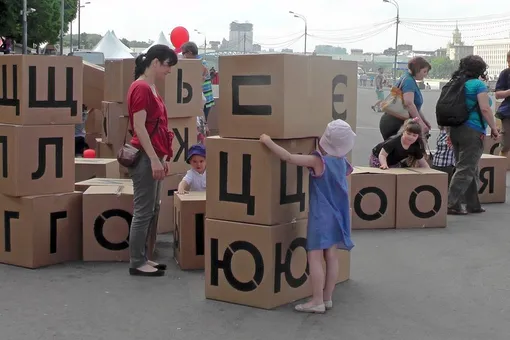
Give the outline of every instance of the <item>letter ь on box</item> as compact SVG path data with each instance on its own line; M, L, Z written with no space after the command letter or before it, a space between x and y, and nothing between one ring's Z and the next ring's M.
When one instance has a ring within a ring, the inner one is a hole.
M11 56L3 56L0 60L0 123L26 125L78 124L82 122L83 66L81 57L72 57L25 55L13 55Z

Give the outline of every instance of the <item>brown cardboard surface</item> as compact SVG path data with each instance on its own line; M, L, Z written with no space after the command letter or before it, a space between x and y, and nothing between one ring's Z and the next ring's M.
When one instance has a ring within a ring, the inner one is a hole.
M71 125L35 126L24 126L0 124L0 193L13 196L41 195L73 191L75 175L74 158L75 154L74 139L75 127Z
M116 158L116 157L118 150L115 150L112 145L106 144L108 143L103 142L101 138L97 138L99 139L96 139L96 157L101 158Z
M220 99L221 98L218 97L214 98L215 102L215 104L210 110L208 115L207 124L210 132L212 131L219 132L218 121L220 103Z
M395 173L397 178L396 213L396 228L414 228L447 227L447 209L448 181L447 174L436 170L421 168L410 168L408 169L393 169L385 170L391 173Z
M203 114L202 93L203 75L203 68L201 60L179 59L177 65L172 68L172 72L166 76L164 82L157 82L156 85L159 93L164 99L169 118L195 117Z
M270 225L289 222L294 219L306 218L308 213L308 170L283 162L266 147L257 140L211 137L207 139L207 218ZM274 141L292 153L310 154L315 148L315 138Z
M507 161L506 157L496 156L487 154L483 154L479 162L479 199L481 203L504 203L506 200L506 173Z
M75 158L75 182L78 182L98 177L99 178L119 178L120 175L119 170L119 165L117 159L91 158Z
M132 135L130 126L129 125L129 117L127 116L121 116L118 121L118 125L116 129L117 130L115 134L116 135L111 144L112 144L114 150L119 150L124 144L132 142L131 141Z
M184 173L191 167L186 162L189 148L197 142L197 138L196 117L189 117L185 118L168 118L168 129L174 133L174 138L172 144L173 156L171 165L169 171L170 174L175 174Z
M87 134L101 134L102 132L103 118L102 106L102 102L100 102L100 106L101 105L99 109L95 109L89 110L85 124L85 130Z
M180 182L185 174L174 174L169 176L165 177L161 184L161 191L160 196L161 206L160 210L158 223L157 230L159 234L173 232L175 223L174 222L174 193L177 189Z
M133 211L133 186L90 186L83 194L83 261L129 261L129 229L131 224Z
M97 141L98 137L100 139L101 134L91 134L87 133L85 137L85 141L89 147L89 149L98 150Z
M501 136L496 140L495 140L488 135L487 135L484 140L484 154L499 155L499 154L501 150L501 140L502 136ZM510 171L510 158L507 158L507 165L506 169Z
M0 72L2 79L0 83L0 113L0 123L26 125L78 124L82 122L83 67L81 58L70 56L13 55L3 55L0 61Z
M306 249L306 232L307 220L303 219L290 223L272 226L266 226L216 220L206 219L205 238L205 294L206 298L262 308L271 309L310 296L312 291L310 286ZM350 274L350 252L338 250L339 272L338 282L348 281Z
M184 195L174 194L174 219L175 223L174 234L174 257L177 263L182 270L195 270L204 268L204 232L205 224L206 196L206 192L191 192Z
M102 130L102 142L109 144L119 145L123 137L123 134L120 134L119 123L121 116L128 116L127 106L125 104L110 102L103 101L102 104L103 119Z
M105 61L104 86L104 101L123 103L127 101L127 94L130 86L134 80L135 58L129 59L107 60Z
M357 62L334 60L328 57L285 54L262 54L255 55L221 56L219 62L221 73L219 90L221 101L217 103L218 127L221 137L244 138L258 138L263 132L274 138L284 139L321 136L330 120L341 118L349 122L354 131L356 124L357 90Z
M82 201L82 193L67 193L39 196L12 197L0 195L0 213L4 218L0 218L0 263L10 264L30 268L36 268L71 261L77 261L81 259Z
M83 60L83 104L87 106L88 109L101 109L101 103L104 97L104 83L105 71L104 67L99 66L88 62Z
M352 174L350 176L351 208L353 212L351 221L352 229L388 229L395 228L396 196L396 175L376 168L362 167L355 167Z
M86 191L89 187L94 186L133 186L133 183L131 179L108 178L95 178L77 182L75 185L75 190L81 192Z

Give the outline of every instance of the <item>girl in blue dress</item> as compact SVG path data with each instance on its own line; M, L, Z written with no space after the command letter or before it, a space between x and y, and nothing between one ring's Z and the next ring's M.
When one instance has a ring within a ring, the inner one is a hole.
M289 163L308 168L310 173L309 188L309 210L307 234L307 252L313 295L311 300L295 307L296 311L311 313L325 313L326 309L331 309L333 305L332 300L333 291L336 284L339 271L337 248L350 251L354 246L351 240L350 223L350 209L348 191L347 177L352 171L352 167L345 157L353 148L356 135L352 130L349 124L339 119L329 123L319 142L318 149L309 155L291 154L286 150L274 143L270 137L266 135L260 136L260 141L281 159ZM324 272L322 262L324 258L326 262L326 273Z

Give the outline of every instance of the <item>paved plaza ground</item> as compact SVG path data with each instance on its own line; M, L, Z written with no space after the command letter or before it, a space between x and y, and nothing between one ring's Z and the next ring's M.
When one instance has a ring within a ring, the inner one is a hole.
M35 270L0 265L0 340L255 340L483 340L508 340L510 325L510 221L510 209L508 204L486 205L487 213L474 216L449 217L447 229L364 231L353 231L353 239L357 246L352 250L351 280L338 286L334 295L335 307L325 315L308 315L295 313L290 305L270 311L206 300L204 296L204 276L202 272L181 272L171 259L171 239L167 235L159 242L160 258L170 265L167 276L162 278L140 278L127 276L127 264L105 264L73 263ZM379 115L369 109L375 98L374 90L360 89L358 93L358 138L353 157L355 165L365 165L369 151L380 139L378 129ZM426 103L423 110L432 110L439 92L424 92Z

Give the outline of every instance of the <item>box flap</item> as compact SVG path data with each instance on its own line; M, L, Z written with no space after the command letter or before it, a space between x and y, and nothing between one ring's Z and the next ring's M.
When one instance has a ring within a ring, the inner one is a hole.
M190 192L187 194L175 194L179 199L181 201L205 201L206 199L206 192Z
M112 158L75 158L75 164L101 164L101 165L113 163L117 163L117 160Z
M132 186L133 184L131 179L126 179L104 178L92 178L94 179L90 179L76 183L76 185L100 186L117 186L119 185L124 186L128 186L128 185Z
M129 185L128 186L118 185L115 186L113 185L109 186L91 186L82 194L87 195L133 195L133 187Z
M353 168L353 171L351 175L370 174L374 174L391 175L395 175L393 174L388 172L388 170L383 170L378 168L370 167L361 167L357 166Z
M484 159L506 159L506 157L502 156L495 155L489 154L482 154L481 158Z

